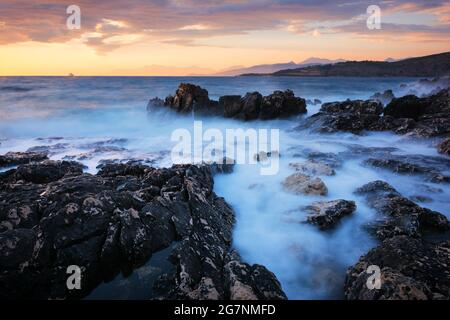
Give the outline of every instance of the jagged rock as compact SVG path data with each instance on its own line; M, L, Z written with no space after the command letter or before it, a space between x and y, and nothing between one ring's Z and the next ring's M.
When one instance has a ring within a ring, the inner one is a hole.
M427 137L440 136L446 136L450 134L450 87L438 92L433 95L421 98L411 95L400 98L395 98L388 104L384 110L381 110L382 106L380 102L376 100L361 101L361 100L330 103L324 104L319 112L304 120L296 129L302 129L309 128L319 132L330 133L341 131L359 134L364 130L373 131L392 131L398 134L407 134L413 136Z
M443 154L450 155L450 138L447 138L447 139L441 142L438 146L438 152L442 153Z
M202 115L217 116L240 119L246 121L260 119L264 120L281 118L285 118L301 114L306 112L306 104L304 99L295 96L291 90L281 91L276 91L272 94L264 97L258 92L249 92L243 97L236 95L228 95L220 97L219 101L209 100L208 91L198 86L191 84L181 83L174 96L168 96L163 103L161 99L155 98L150 100L147 109L150 110L154 107L168 106L181 113L186 113L194 111L198 114Z
M356 205L354 201L349 201L340 199L332 201L324 202L315 202L309 206L304 208L308 214L306 222L312 224L317 225L320 229L325 230L333 228L343 217L352 214L356 209Z
M232 300L256 300L260 299L277 300L282 300L286 299L286 295L282 292L280 283L276 279L274 275L264 267L260 265L255 265L251 266L245 263L240 262L240 258L235 252L231 252L227 257L225 261L226 263L224 267L225 273L225 279L228 290L229 298Z
M406 235L414 237L418 237L426 233L433 232L445 232L450 230L450 223L446 217L441 213L424 208L404 197L386 182L378 180L367 184L357 189L356 194L364 196L368 204L377 211L380 216L376 221L368 225L368 229L380 239L384 239L399 235Z
M391 116L395 118L409 118L413 119L417 121L420 116L423 115L426 107L424 100L417 97L413 95L409 95L399 98L395 98L388 104L384 110L384 115Z
M394 94L392 90L387 90L383 92L384 93L378 92L376 93L369 98L371 99L380 101L383 105L387 105L389 103L395 98Z
M319 162L312 160L308 160L310 161L291 163L290 162L289 166L295 169L295 170L307 175L313 176L322 175L331 176L335 175L335 173L334 169L330 166L324 163Z
M161 107L165 105L165 100L161 99L157 97L154 98L149 100L147 107L148 112L149 111L153 109L155 107Z
M259 117L262 119L266 119L285 118L307 112L306 108L306 104L305 100L301 98L295 97L294 93L290 90L283 91L276 91L272 94L263 98Z
M435 183L450 182L450 177L442 172L447 171L450 166L450 162L449 160L436 157L427 157L419 155L400 156L394 155L387 155L383 158L369 158L364 163L368 165L389 170L396 173L403 174L415 174L424 175L427 180Z
M448 266L450 259L450 241L438 243L427 243L420 239L416 239L405 236L396 236L382 242L379 246L369 251L366 255L362 256L356 264L348 269L345 285L345 297L350 300L407 300L450 299L450 270ZM369 266L378 266L380 270L381 289L369 289L367 282L373 283L370 278L374 274L367 272Z
M81 163L66 161L61 161L63 162L49 160L45 160L39 163L34 163L20 166L15 170L14 175L14 180L23 180L27 182L38 183L46 183L54 181L60 179L66 175L77 175L82 173L84 167Z
M199 111L203 109L207 109L210 104L209 96L208 95L208 91L198 86L191 84L185 83L181 83L176 91L175 96L171 97L172 96L167 97L165 101L165 105L169 106L179 112L184 113L192 112L194 110Z
M235 95L230 95L228 96L224 96L220 97L219 102L219 107L224 110L224 116L230 118L234 117L241 112L242 109L241 96Z
M314 178L301 173L294 173L286 178L282 183L283 186L286 191L299 195L303 194L310 195L320 195L324 196L329 192L325 184L321 179L316 177Z
M258 119L260 113L262 100L263 98L261 94L257 92L252 92L254 93L247 93L243 98L241 104L241 112L235 116L237 117L237 118L245 120L253 120Z
M55 299L82 298L104 280L112 279L120 271L127 275L147 261L153 253L173 245L171 260L172 266L154 284L153 298L201 299L223 299L240 297L229 293L235 285L225 265L230 263L252 273L248 277L241 273L236 279L250 288L259 299L286 298L274 275L262 267L243 264L238 258L228 259L228 254L231 250L234 213L225 201L213 192L212 166L177 165L167 169L157 169L137 164L105 164L97 175L82 173L81 164L66 162L45 161L39 164L22 165L0 176L0 281L0 297L4 299L22 298ZM69 265L77 265L82 269L81 290L68 290L66 285L67 275L66 270Z
M379 101L369 100L366 101L362 100L347 100L343 102L336 102L326 103L322 105L320 111L329 114L336 114L349 113L361 115L379 115L383 113L383 108Z
M22 164L26 164L34 162L38 162L43 161L48 159L47 153L37 152L9 152L4 155L0 155L0 167L5 167L18 165Z
M306 119L303 125L298 128L306 127L322 133L330 133L338 131L345 131L355 133L359 133L364 130L375 124L379 121L383 108L380 102L375 100L370 100L366 101L360 100L349 100L342 102L324 103L319 112Z

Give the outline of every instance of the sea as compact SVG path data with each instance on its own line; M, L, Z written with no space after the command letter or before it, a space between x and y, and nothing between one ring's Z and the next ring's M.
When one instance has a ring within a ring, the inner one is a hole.
M448 185L426 182L419 176L396 174L364 165L369 153L347 158L333 176L321 177L329 191L327 196L303 196L287 193L282 186L282 180L296 171L288 164L305 160L305 150L338 154L359 146L366 147L393 148L393 154L409 156L443 157L437 153L435 141L414 139L389 133L367 133L356 135L348 133L320 134L297 128L304 118L318 112L320 104L307 103L308 114L287 120L255 121L247 122L216 117L202 118L194 114L181 115L165 108L147 108L149 99L173 94L180 83L193 83L207 89L212 100L224 95L241 95L256 91L266 96L276 90L292 89L296 95L312 101L319 99L322 103L350 99L367 99L375 93L391 89L396 96L406 95L412 90L419 94L426 93L417 78L263 77L0 77L0 155L12 151L46 151L53 160L74 160L84 163L86 172L95 174L101 164L111 161L119 162L138 161L157 167L170 167L173 163L171 152L177 142L173 140L173 133L181 128L193 132L195 121L202 121L203 130L214 129L224 132L228 129L278 130L280 152L279 167L275 175L261 175L260 164L241 164L236 166L233 173L214 176L214 191L232 206L236 214L236 222L233 234L233 246L246 263L264 265L276 275L289 299L342 299L346 270L378 242L368 234L365 226L378 216L354 191L366 183L376 180L386 180L406 197L424 196L420 205L440 212L450 218L450 189ZM151 285L156 275L171 266L166 260L168 250L153 255L147 264L128 275L120 275L96 288L86 299L149 299L152 294ZM336 200L337 198L356 201L357 208L354 214L346 218L334 229L326 232L304 223L306 216L305 207L316 201ZM241 141L236 148L248 148L247 141Z

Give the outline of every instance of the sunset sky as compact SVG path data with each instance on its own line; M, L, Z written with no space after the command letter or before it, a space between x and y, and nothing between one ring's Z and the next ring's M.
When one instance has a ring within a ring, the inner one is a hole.
M72 73L79 75L172 75L211 74L229 68L291 61L298 62L310 57L356 60L383 60L389 57L402 58L450 51L450 1L368 1L346 0L327 1L265 0L113 0L103 1L71 0L67 1L51 0L34 1L14 0L0 0L0 75L65 75ZM366 25L367 15L366 10L369 5L377 5L382 9L381 30L369 30ZM81 8L81 29L69 30L66 25L67 17L66 8L73 4Z

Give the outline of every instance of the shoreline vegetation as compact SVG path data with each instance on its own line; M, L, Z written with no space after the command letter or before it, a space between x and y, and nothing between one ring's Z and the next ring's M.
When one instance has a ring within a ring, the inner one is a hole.
M261 74L255 73L248 73L240 75L242 76L272 76L276 77L280 76L305 77L329 77L333 76L348 77L434 77L450 75L450 52L437 54L421 57L411 58L393 62L383 61L348 61L331 64L309 66L307 67L283 70L272 73Z
M0 262L3 271L0 275L0 296L5 299L20 298L83 298L104 280L111 279L121 271L127 274L147 261L152 254L177 243L169 258L173 267L158 278L153 287L154 298L177 299L287 299L275 275L263 266L244 263L232 247L232 231L236 216L230 205L213 191L214 174L232 174L233 164L179 165L158 169L138 163L108 163L101 165L96 175L84 173L82 164L72 161L51 161L45 153L9 153L0 156L0 167L17 166L0 174ZM354 151L371 155L366 165L385 169L397 174L419 175L425 181L443 184L449 183L450 87L441 89L424 96L409 95L396 98L389 92L379 93L369 100L351 100L322 104L319 112L305 118L307 105L305 99L295 96L291 90L277 91L267 97L255 92L242 96L223 96L217 101L210 100L207 90L196 85L181 83L175 94L164 99L151 99L147 109L167 108L179 113L230 118L246 121L299 117L297 130L309 130L325 134L344 132L362 135L367 131L388 131L413 138L436 139L441 157L422 156L398 157L385 148L364 148ZM376 180L355 189L354 193L362 197L377 214L377 219L366 226L367 230L380 243L348 268L342 294L347 299L450 299L450 223L444 214L425 208L406 198L387 182ZM285 189L307 196L313 184L326 191L326 186L316 175L333 175L337 169L338 154L315 154L314 161L294 165L295 173L282 182ZM334 228L343 217L353 214L356 208L353 201L341 199L327 202L316 202L308 208L308 222L323 232ZM83 265L82 291L75 292L66 289L66 265ZM380 265L382 278L381 290L370 290L366 285L370 275L366 271L369 265ZM348 62L331 67L310 67L332 75L332 70L354 65ZM411 63L397 62L402 66ZM369 68L373 65L362 62Z

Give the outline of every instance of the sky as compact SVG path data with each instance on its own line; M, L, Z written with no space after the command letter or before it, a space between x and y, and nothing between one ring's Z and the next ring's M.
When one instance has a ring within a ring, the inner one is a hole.
M353 60L383 60L389 57L397 59L450 51L450 1L429 0L417 1L402 0L368 1L346 0L323 1L305 0L123 0L40 0L0 0L0 75L66 75L70 73L77 75L155 75L168 76L213 74L226 70L260 64L283 63L291 61L300 62L310 57ZM379 29L368 28L367 21L372 14L366 11L373 4L381 9ZM73 11L66 12L69 5L76 5L80 10L79 29L68 28L67 19L73 26L74 18Z

